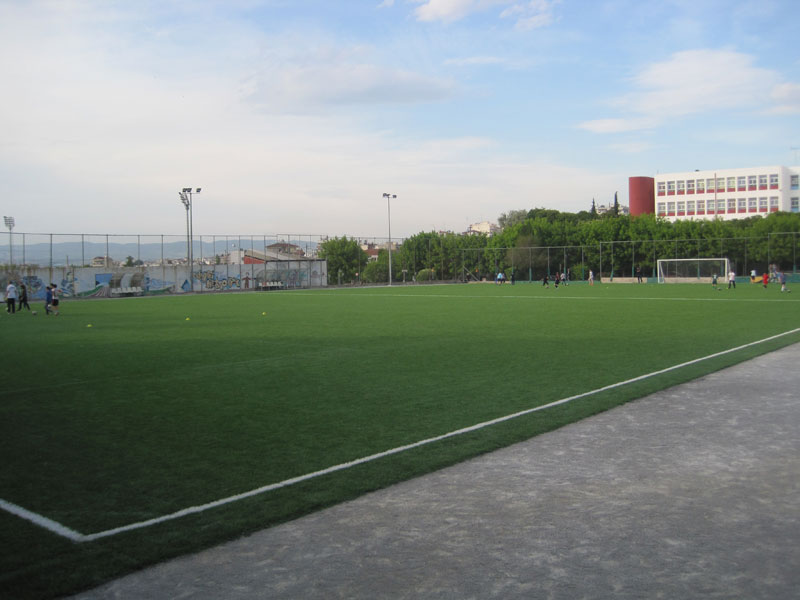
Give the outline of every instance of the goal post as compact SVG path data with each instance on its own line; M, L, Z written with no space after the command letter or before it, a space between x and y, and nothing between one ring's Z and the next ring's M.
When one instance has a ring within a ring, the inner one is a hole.
M657 264L658 283L710 283L716 274L720 284L727 280L730 267L729 258L696 258L692 259L658 259Z

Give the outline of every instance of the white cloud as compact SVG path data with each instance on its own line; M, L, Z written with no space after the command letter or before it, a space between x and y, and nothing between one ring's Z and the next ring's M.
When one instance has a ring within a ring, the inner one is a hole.
M554 6L560 2L560 0L530 0L520 4L516 4L504 10L501 14L501 18L514 18L516 22L515 28L522 30L530 30L551 25L554 21Z
M634 88L629 94L614 99L613 104L627 115L617 118L606 118L582 122L578 127L597 133L615 133L654 128L671 119L729 109L762 109L775 101L779 105L771 110L779 112L791 112L798 107L797 86L793 84L780 84L780 76L776 71L757 67L753 56L730 50L699 49L674 53L668 60L652 64L641 70L632 80Z
M266 56L263 61L264 66L250 77L247 86L249 90L248 99L270 112L300 113L344 106L378 104L413 104L439 101L448 98L454 93L456 86L453 81L378 64L369 60L368 51L361 49L324 48L307 54L281 59L274 56Z
M424 22L439 21L450 23L466 18L472 14L485 11L496 6L507 6L500 13L500 18L509 18L514 20L516 29L528 30L549 25L554 21L553 7L561 0L526 0L522 2L515 2L511 0L414 0L422 4L414 10L417 19Z
M754 57L729 50L691 50L675 53L669 60L651 65L634 78L634 83L644 91L634 93L628 100L629 107L636 112L664 118L675 117L723 108L757 106L765 101L771 88L779 79L776 72L754 66Z
M444 61L444 65L463 66L478 66L504 64L508 62L507 59L491 56L473 56L469 57L448 59Z
M594 133L620 133L645 130L654 128L660 123L659 119L644 117L638 117L634 118L611 118L586 121L579 124L578 127Z
M466 17L469 15L486 9L502 0L416 0L423 3L414 10L418 20L425 22L434 21L442 21L446 23L457 21Z
M774 114L800 114L800 84L792 83L783 83L774 87L771 94L772 100L776 103L770 112Z

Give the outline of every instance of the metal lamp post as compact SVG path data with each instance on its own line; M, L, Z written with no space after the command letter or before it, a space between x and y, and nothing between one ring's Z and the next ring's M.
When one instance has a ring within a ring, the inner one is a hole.
M9 231L9 258L10 266L13 266L13 254L12 235L12 231L15 225L15 221L14 217L4 216L4 220L5 224Z
M199 194L202 188L198 188L193 192L191 187L187 187L182 189L179 195L187 213L187 258L189 270L189 277L190 285L193 289L192 275L193 271L193 221L192 208L193 194Z
M388 221L388 235L389 233L388 248L389 268L388 285L391 286L392 284L392 264L391 247L392 243L391 238L391 220L390 199L398 197L396 195L387 193L383 193L383 197L387 199Z

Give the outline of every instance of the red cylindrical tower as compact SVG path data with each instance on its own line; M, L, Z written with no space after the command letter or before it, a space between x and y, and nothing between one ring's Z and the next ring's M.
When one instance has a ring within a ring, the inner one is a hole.
M655 213L655 187L654 178L641 176L639 177L629 177L629 210L631 216L636 216L644 214L651 214Z

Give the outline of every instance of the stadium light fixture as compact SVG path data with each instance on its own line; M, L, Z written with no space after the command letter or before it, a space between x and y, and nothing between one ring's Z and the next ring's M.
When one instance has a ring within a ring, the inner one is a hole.
M14 217L4 216L4 222L9 231L9 264L13 267L13 254L12 235L12 231L15 225L15 221Z
M192 275L193 271L193 199L193 194L197 194L201 192L201 188L198 188L193 192L191 187L185 187L178 193L182 203L186 209L187 215L187 258L189 269L189 279L190 285L193 289Z
M391 286L392 284L392 266L391 247L392 243L391 238L391 219L390 200L397 197L395 194L383 193L383 197L387 199L388 221L388 233L389 237L388 242L389 273L388 278L388 285Z

